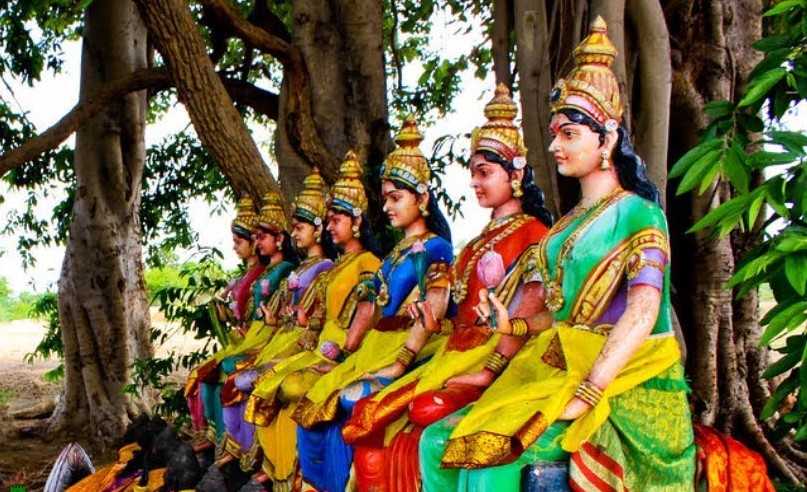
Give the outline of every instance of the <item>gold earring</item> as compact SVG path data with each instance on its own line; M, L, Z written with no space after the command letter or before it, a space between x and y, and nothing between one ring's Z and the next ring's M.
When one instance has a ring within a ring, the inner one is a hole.
M611 165L610 160L610 151L604 149L601 153L601 158L600 169L602 170L606 170L610 169Z
M523 196L523 192L521 186L521 180L517 179L513 179L511 182L511 187L513 191L513 197L518 199L522 197Z
M321 234L319 231L315 231L314 234L316 244L321 242Z
M421 216L425 218L426 217L428 217L430 213L429 212L427 208L426 204L422 203L418 205L418 209Z
M278 251L282 251L282 242L278 242L277 245L277 249Z
M360 237L360 233L359 226L357 225L353 225L351 229L352 229L353 235L354 238L358 238Z

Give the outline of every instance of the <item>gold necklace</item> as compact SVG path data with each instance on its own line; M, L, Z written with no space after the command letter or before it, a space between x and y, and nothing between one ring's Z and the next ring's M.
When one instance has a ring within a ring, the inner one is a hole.
M539 249L539 269L546 286L546 307L555 314L562 309L565 303L562 290L563 267L569 255L579 238L598 217L614 203L615 203L628 194L618 186L589 207L578 206L561 221L557 225L543 240ZM588 214L562 244L556 260L554 278L549 275L547 256L548 240L563 230L580 217Z

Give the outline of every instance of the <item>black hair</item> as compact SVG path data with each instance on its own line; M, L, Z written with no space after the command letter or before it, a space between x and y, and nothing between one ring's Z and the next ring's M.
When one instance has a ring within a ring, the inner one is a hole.
M338 257L338 250L334 243L331 234L328 232L324 219L318 227L313 221L299 215L294 215L294 219L300 222L306 223L312 226L316 229L317 227L321 228L320 241L320 245L323 251L323 255L327 258L334 260Z
M631 144L629 135L623 127L617 127L618 139L611 157L619 182L623 188L636 194L661 206L661 195L657 187L647 176L645 163L635 152ZM574 123L586 125L593 131L599 134L600 146L605 144L606 129L592 118L578 110L570 108L564 108L557 111L567 116Z
M448 223L444 215L440 209L438 202L433 192L429 189L428 194L429 199L427 209L428 215L425 219L425 224L428 230L438 235L450 243L452 243L451 231ZM393 183L396 189L409 191L417 197L421 194L409 184L396 179L382 178Z
M359 240L365 250L369 251L379 258L383 258L383 256L380 244L378 240L373 233L371 225L366 213L362 213L361 217L362 219L359 229L360 235Z
M543 191L537 185L534 180L534 173L532 167L528 165L523 168L524 174L521 182L521 186L523 194L520 199L523 212L536 218L547 227L551 227L554 221L553 216L545 206L545 200ZM511 175L516 169L512 162L508 160L496 153L486 150L479 150L475 153L482 156L485 160L499 164Z

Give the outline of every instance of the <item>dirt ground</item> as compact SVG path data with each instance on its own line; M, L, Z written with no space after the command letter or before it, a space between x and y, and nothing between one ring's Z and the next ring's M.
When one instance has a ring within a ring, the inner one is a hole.
M44 373L57 366L59 362L38 360L33 364L24 363L24 356L35 349L45 331L43 324L32 320L23 320L0 324L0 450L0 492L4 492L14 485L26 486L26 492L41 491L53 464L61 449L72 440L79 442L89 453L96 468L114 460L116 456L115 450L103 450L84 436L55 436L41 437L38 431L52 411L61 389L61 383L50 383L45 380ZM158 355L173 349L189 351L199 347L201 343L189 336L174 335L165 346L158 349ZM159 313L152 313L152 324L167 326ZM187 374L176 373L171 379L184 380Z

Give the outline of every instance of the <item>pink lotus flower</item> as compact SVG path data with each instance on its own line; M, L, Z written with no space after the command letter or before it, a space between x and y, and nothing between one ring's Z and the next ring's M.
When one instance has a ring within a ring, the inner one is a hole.
M496 287L501 283L505 276L505 269L502 256L493 250L488 250L477 263L477 274L487 288L492 289Z
M341 347L336 342L328 340L322 343L320 347L320 351L323 356L331 360L336 360L341 353Z
M477 264L477 274L487 288L489 293L492 294L497 286L502 282L505 276L505 269L502 256L498 253L491 249L484 254ZM494 310L491 310L490 314L489 325L494 331L498 328Z
M423 242L419 239L417 239L413 244L411 247L411 253L415 254L417 253L421 253L425 252L425 246Z
M260 282L261 296L265 297L269 296L270 292L270 280L268 279L261 279Z
M287 288L291 291L297 291L301 288L301 284L299 276L295 272L291 272L288 278L287 284Z

